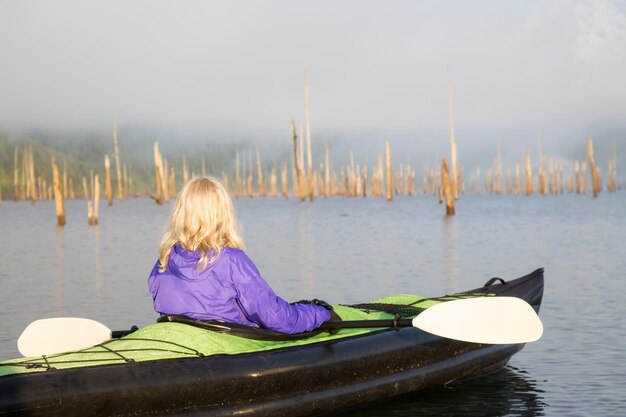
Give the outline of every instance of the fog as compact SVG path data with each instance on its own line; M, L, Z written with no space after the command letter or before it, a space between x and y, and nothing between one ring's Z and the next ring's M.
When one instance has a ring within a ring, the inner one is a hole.
M306 70L310 80L311 131L314 141L379 143L386 138L401 148L435 149L449 140L448 111L449 85L452 91L456 135L460 151L498 143L518 154L529 146L563 147L567 142L584 142L589 136L608 141L622 140L625 131L626 91L626 3L622 1L487 1L465 2L441 1L195 1L7 1L0 1L0 129L11 131L29 128L71 129L110 128L114 116L120 124L192 135L209 132L225 141L247 139L262 143L289 141L289 119L304 122L303 78Z

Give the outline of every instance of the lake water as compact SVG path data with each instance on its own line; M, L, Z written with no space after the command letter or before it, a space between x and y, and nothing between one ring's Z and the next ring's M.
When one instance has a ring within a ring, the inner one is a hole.
M343 416L613 416L626 415L626 248L626 193L602 194L595 200L588 195L536 196L462 196L457 205L457 216L445 218L445 209L432 197L397 198L391 204L382 199L330 199L301 204L294 199L239 199L235 201L250 255L277 293L289 301L316 297L334 303L359 303L393 293L414 293L431 296L479 287L492 276L513 279L544 266L546 285L541 313L546 332L540 341L527 345L502 372L440 389L429 390L339 413ZM66 202L67 226L57 228L53 202L33 204L4 201L0 205L0 360L18 356L15 340L28 323L42 317L73 316L94 318L113 329L127 329L131 324L147 325L156 319L145 281L156 259L159 239L173 205L159 207L147 199L131 199L110 207L101 205L99 227L88 227L85 201Z

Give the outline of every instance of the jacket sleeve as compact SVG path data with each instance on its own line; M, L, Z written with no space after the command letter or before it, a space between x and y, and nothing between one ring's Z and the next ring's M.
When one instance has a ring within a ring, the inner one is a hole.
M239 279L234 281L238 298L238 302L247 318L265 328L289 334L311 331L330 318L330 312L321 306L309 304L300 304L292 305L283 299L278 297L257 271L253 263L252 265L242 265Z

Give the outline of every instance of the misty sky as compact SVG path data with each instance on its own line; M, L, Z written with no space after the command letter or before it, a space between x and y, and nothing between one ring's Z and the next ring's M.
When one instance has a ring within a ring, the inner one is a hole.
M453 84L457 142L527 140L534 144L540 131L544 140L588 137L607 126L622 128L626 125L626 2L622 1L285 1L60 1L0 0L0 128L110 126L114 114L120 124L230 132L235 136L265 140L289 137L289 119L304 120L303 75L309 71L312 136L347 138L368 137L423 141L448 139L448 79Z

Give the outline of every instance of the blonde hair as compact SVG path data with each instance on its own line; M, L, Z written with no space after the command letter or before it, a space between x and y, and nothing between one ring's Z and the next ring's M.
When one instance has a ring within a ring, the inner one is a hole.
M185 185L178 196L173 210L168 228L162 238L160 246L160 272L166 271L168 265L170 253L174 245L178 244L183 248L190 251L198 251L202 254L196 266L199 271L206 268L208 264L215 261L224 247L244 249L245 245L238 231L239 227L230 195L219 181L212 177L203 177L194 179ZM212 254L209 260L208 255L212 250Z

